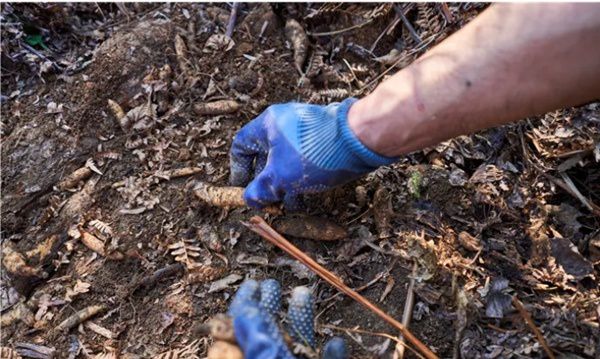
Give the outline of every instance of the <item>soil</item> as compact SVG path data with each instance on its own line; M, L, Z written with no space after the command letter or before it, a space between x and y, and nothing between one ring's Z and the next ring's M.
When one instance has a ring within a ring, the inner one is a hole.
M278 278L287 296L295 285L308 285L315 295L319 345L335 334L344 336L354 357L391 357L396 342L375 333L397 334L392 327L294 262L288 256L245 228L241 222L259 213L248 209L218 209L199 203L190 190L195 180L226 186L229 172L228 149L237 130L273 103L296 101L326 103L337 99L322 92L341 89L352 95L375 79L362 95L383 79L375 77L388 67L372 59L396 49L407 52L417 45L401 24L378 41L372 56L365 54L396 16L391 4L243 4L237 20L231 49L210 50L204 47L212 34L224 32L230 11L229 5L171 4L140 8L131 5L127 16L113 5L100 8L112 18L102 25L96 10L89 10L107 35L93 50L93 61L74 73L37 74L23 66L10 69L23 78L31 77L25 88L17 88L18 80L2 77L2 93L23 92L2 102L2 244L10 242L23 254L51 238L57 238L49 256L27 257L28 264L48 272L45 278L3 273L3 316L21 302L28 302L35 320L18 320L2 328L2 346L16 348L22 342L54 348L59 358L108 354L118 357L149 357L193 346L191 357L203 357L212 340L198 328L210 318L225 311L242 278ZM322 195L306 197L306 213L335 221L348 230L348 238L336 242L288 239L344 280L351 288L363 288L360 293L397 319L401 319L414 261L419 264L411 332L442 357L545 357L541 346L516 310L508 307L498 319L485 314L494 295L516 295L525 305L555 353L587 358L600 356L598 322L599 292L600 225L597 207L590 208L569 191L568 177L591 204L600 203L598 148L600 136L600 103L589 103L451 141L411 155L356 182ZM422 36L436 35L429 48L468 22L486 5L450 5L453 22L445 21L439 4L407 9L407 16ZM295 18L312 34L347 28L372 18L363 28L326 36L310 36L309 54L324 51L324 64L316 76L300 78L283 28L287 18ZM107 102L112 99L126 112L150 102L158 107L156 116L142 129L121 127ZM77 311L93 305L106 305L106 310L90 320L113 333L109 339L83 324L63 334L52 329ZM236 100L241 106L235 113L212 116L194 114L193 104L224 99ZM185 268L144 287L139 281L176 262L174 249L185 248L191 255L181 260ZM91 160L95 171L73 188L60 190L57 183ZM96 253L73 233L91 233L103 242L105 253ZM165 171L194 166L202 170L190 176L164 178ZM181 36L188 48L184 62L177 56L174 37ZM466 231L479 245L477 252L458 239ZM210 291L211 285L222 278L234 278L220 290ZM495 290L492 284L502 277L509 281L507 289ZM555 244L565 237L577 254ZM560 172L557 167L576 156L573 165ZM423 9L431 9L434 15L423 23ZM172 73L160 79L159 71L168 65ZM389 194L382 200L374 200L379 189ZM357 69L352 80L346 63ZM70 44L69 51L88 51Z

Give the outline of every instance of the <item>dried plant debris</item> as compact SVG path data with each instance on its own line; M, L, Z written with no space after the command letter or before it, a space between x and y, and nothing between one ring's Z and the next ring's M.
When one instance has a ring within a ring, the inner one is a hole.
M197 103L193 105L194 112L198 115L221 115L233 113L237 111L240 107L239 103L233 100L221 100L217 101L203 103Z
M31 343L15 343L15 348L18 354L24 357L36 358L45 359L49 359L54 358L56 353L56 348L48 347Z
M410 235L408 239L407 238L408 253L411 258L417 262L417 268L414 274L415 279L419 282L423 281L427 281L433 278L438 271L438 261L435 249L435 245L432 240L428 241L425 240L423 234L419 235Z
M68 331L83 322L84 322L92 317L101 313L107 310L107 307L103 305L94 305L85 308L75 313L66 319L57 326L54 330L57 332Z
M61 190L65 190L75 188L80 182L88 179L92 174L92 170L87 166L83 166L70 174L60 182L58 183L57 187Z
M0 357L4 359L21 359L22 357L14 350L8 347L0 347Z
M188 49L183 38L179 35L175 36L174 46L180 71L186 76L192 76L192 71L191 62L190 62Z
M188 344L181 348L177 348L169 350L153 357L156 359L198 359L201 357L197 354L199 353L202 342L200 339L197 339Z
M196 241L192 239L181 239L167 247L171 250L171 254L177 262L184 264L188 270L193 270L200 267L204 266L203 262L198 262L204 260L205 254L203 250L200 246L196 245Z
M207 359L243 359L244 357L243 353L237 345L228 342L217 340L212 345L208 350Z
M196 181L193 187L193 192L196 197L205 203L215 207L228 208L235 208L246 207L246 204L243 198L244 188L240 187L225 186L221 187L208 184L204 182ZM281 212L279 208L274 206L268 206L263 210L269 213L279 214Z
M481 250L482 246L481 241L477 238L464 231L463 231L459 233L458 238L460 244L466 249L473 252L477 252Z
M294 64L299 73L301 74L303 73L302 69L307 55L308 44L308 38L304 29L300 23L294 19L288 19L286 22L285 31L286 37L291 44L294 52Z
M378 237L381 239L389 238L391 235L390 230L391 226L390 222L394 215L391 200L391 195L388 190L384 186L380 186L375 192L373 200L373 211L375 222L377 229L378 233Z
M234 41L230 37L226 35L220 34L214 34L209 37L204 46L203 51L205 53L226 52L232 49L235 45Z
M380 332L387 330L368 316L356 316L356 307L334 293L306 266L250 234L241 226L255 211L243 203L243 188L217 190L206 203L207 187L198 197L188 192L198 179L208 186L224 184L229 173L228 149L237 130L272 104L293 101L327 104L352 96L363 96L478 15L488 4L241 4L232 36L224 37L232 10L231 4L112 4L100 3L2 3L1 11L2 84L0 134L2 138L2 278L0 286L2 344L15 350L18 343L56 347L53 357L224 357L224 350L208 353L213 341L233 342L222 335L195 335L192 322L202 322L225 309L243 279L278 279L284 292L299 284L315 288L319 323L351 328L353 356L386 356L393 352L392 341L353 331L358 327ZM412 155L332 192L324 201L308 201L304 213L339 225L339 242L323 243L328 231L305 229L312 219L289 213L265 216L274 226L292 224L295 232L283 235L354 289L373 282L363 293L397 314L406 296L409 267L416 262L414 334L436 348L439 357L450 357L458 341L463 357L544 357L540 342L521 323L523 317L507 304L509 296L520 298L557 356L597 357L600 235L593 205L600 202L600 103L558 110L495 129L457 137ZM51 330L77 311L96 305L108 306L105 312L73 326L68 333ZM49 356L31 347L21 346L36 358ZM334 330L319 326L322 335Z
M343 227L329 219L321 217L309 216L301 216L303 217L287 218L283 218L279 219L274 223L274 227L280 232L286 235L301 238L323 241L333 241L346 239L348 235L347 230Z
M9 241L4 241L2 244L2 264L6 271L14 275L28 277L44 277L45 273L41 271L41 269L32 267L28 264L24 255L19 252L13 244Z

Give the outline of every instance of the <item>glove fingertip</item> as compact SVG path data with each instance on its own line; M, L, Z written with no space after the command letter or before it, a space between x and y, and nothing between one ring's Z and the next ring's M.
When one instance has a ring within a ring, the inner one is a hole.
M281 308L281 287L278 281L272 279L268 279L261 282L260 286L261 292L261 296L259 305L272 316L276 316Z
M322 355L322 359L344 359L348 358L348 351L347 346L345 342L341 337L335 337L331 339L324 345Z
M233 299L228 312L232 317L236 317L242 313L244 309L250 306L258 306L259 285L257 281L253 280L245 280L240 286Z
M276 189L272 186L272 182L268 168L265 168L254 180L249 183L244 192L244 200L248 206L258 209L261 209L270 204L275 203L280 201L280 198L277 193Z
M308 287L301 286L293 289L288 308L288 317L291 326L290 330L290 334L298 340L307 344L314 348L315 346L314 322L313 303L311 291Z

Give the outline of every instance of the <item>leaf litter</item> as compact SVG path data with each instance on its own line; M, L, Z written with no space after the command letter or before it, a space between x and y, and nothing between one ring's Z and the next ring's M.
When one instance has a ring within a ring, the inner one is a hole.
M192 334L193 325L226 310L226 301L245 277L279 279L286 289L300 284L314 287L317 300L318 322L388 332L388 326L367 316L356 316L357 306L319 282L310 270L268 245L239 225L255 212L233 201L223 208L200 202L192 193L196 180L219 188L228 185L228 148L236 131L272 103L294 101L321 103L369 93L381 80L412 61L482 11L486 4L241 4L232 37L223 35L232 9L228 4L82 4L3 5L2 50L3 57L2 106L2 236L3 266L10 278L11 306L2 311L3 351L39 355L115 357L205 357L210 339ZM308 216L330 219L344 231L337 241L308 241L292 234L289 239L368 298L395 314L402 308L414 261L418 263L412 330L443 357L460 353L474 357L541 357L545 354L538 339L522 323L507 298L517 294L550 347L569 356L596 357L598 348L591 344L597 333L599 237L597 210L600 105L594 103L558 110L511 125L460 137L416 153L340 189L306 198ZM395 350L388 340L372 335L353 333L351 353L361 357ZM20 45L26 37L25 18L39 30L32 52ZM280 211L266 216L275 222L293 217ZM65 329L70 335L50 335L54 328Z

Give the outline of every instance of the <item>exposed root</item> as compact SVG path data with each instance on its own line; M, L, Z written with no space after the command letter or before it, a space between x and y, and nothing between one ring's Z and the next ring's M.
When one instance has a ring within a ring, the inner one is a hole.
M208 351L207 355L207 359L240 359L244 358L243 354L237 345L233 344L223 341L215 341Z
M192 73L191 69L190 62L188 55L188 50L186 45L183 39L180 35L176 35L174 44L176 55L180 70L184 75L189 77Z
M105 311L107 307L103 305L94 305L86 308L77 312L69 317L58 325L54 330L56 332L68 331L81 323L98 314Z
M302 67L306 58L308 45L308 38L302 26L295 19L290 19L286 21L285 32L287 38L291 43L293 47L294 51L294 62L295 66L300 74L303 74Z
M221 100L212 102L204 103L198 103L193 105L194 112L198 115L219 115L232 113L237 111L240 107L239 103L235 101L231 100Z
M104 242L99 239L93 235L85 231L80 231L81 235L80 239L83 244L88 248L97 253L103 256L113 260L122 260L124 257L123 253L115 251L108 253L105 247Z
M291 218L284 218L277 221L274 225L277 230L287 235L302 238L324 241L332 241L345 239L348 235L347 230L329 219L319 217L305 216L307 217Z
M241 208L247 206L243 198L244 189L243 187L223 186L224 187L215 186L202 182L196 182L193 191L195 196L202 201L212 206L223 208ZM267 206L262 210L271 214L281 214L281 209L276 206Z
M60 182L57 186L60 190L64 190L71 189L77 186L80 182L89 178L92 174L92 171L87 165L76 170L69 175Z
M27 277L43 277L43 272L38 268L34 268L27 264L26 260L24 255L19 252L10 241L5 241L2 246L2 264L8 273L15 275Z

